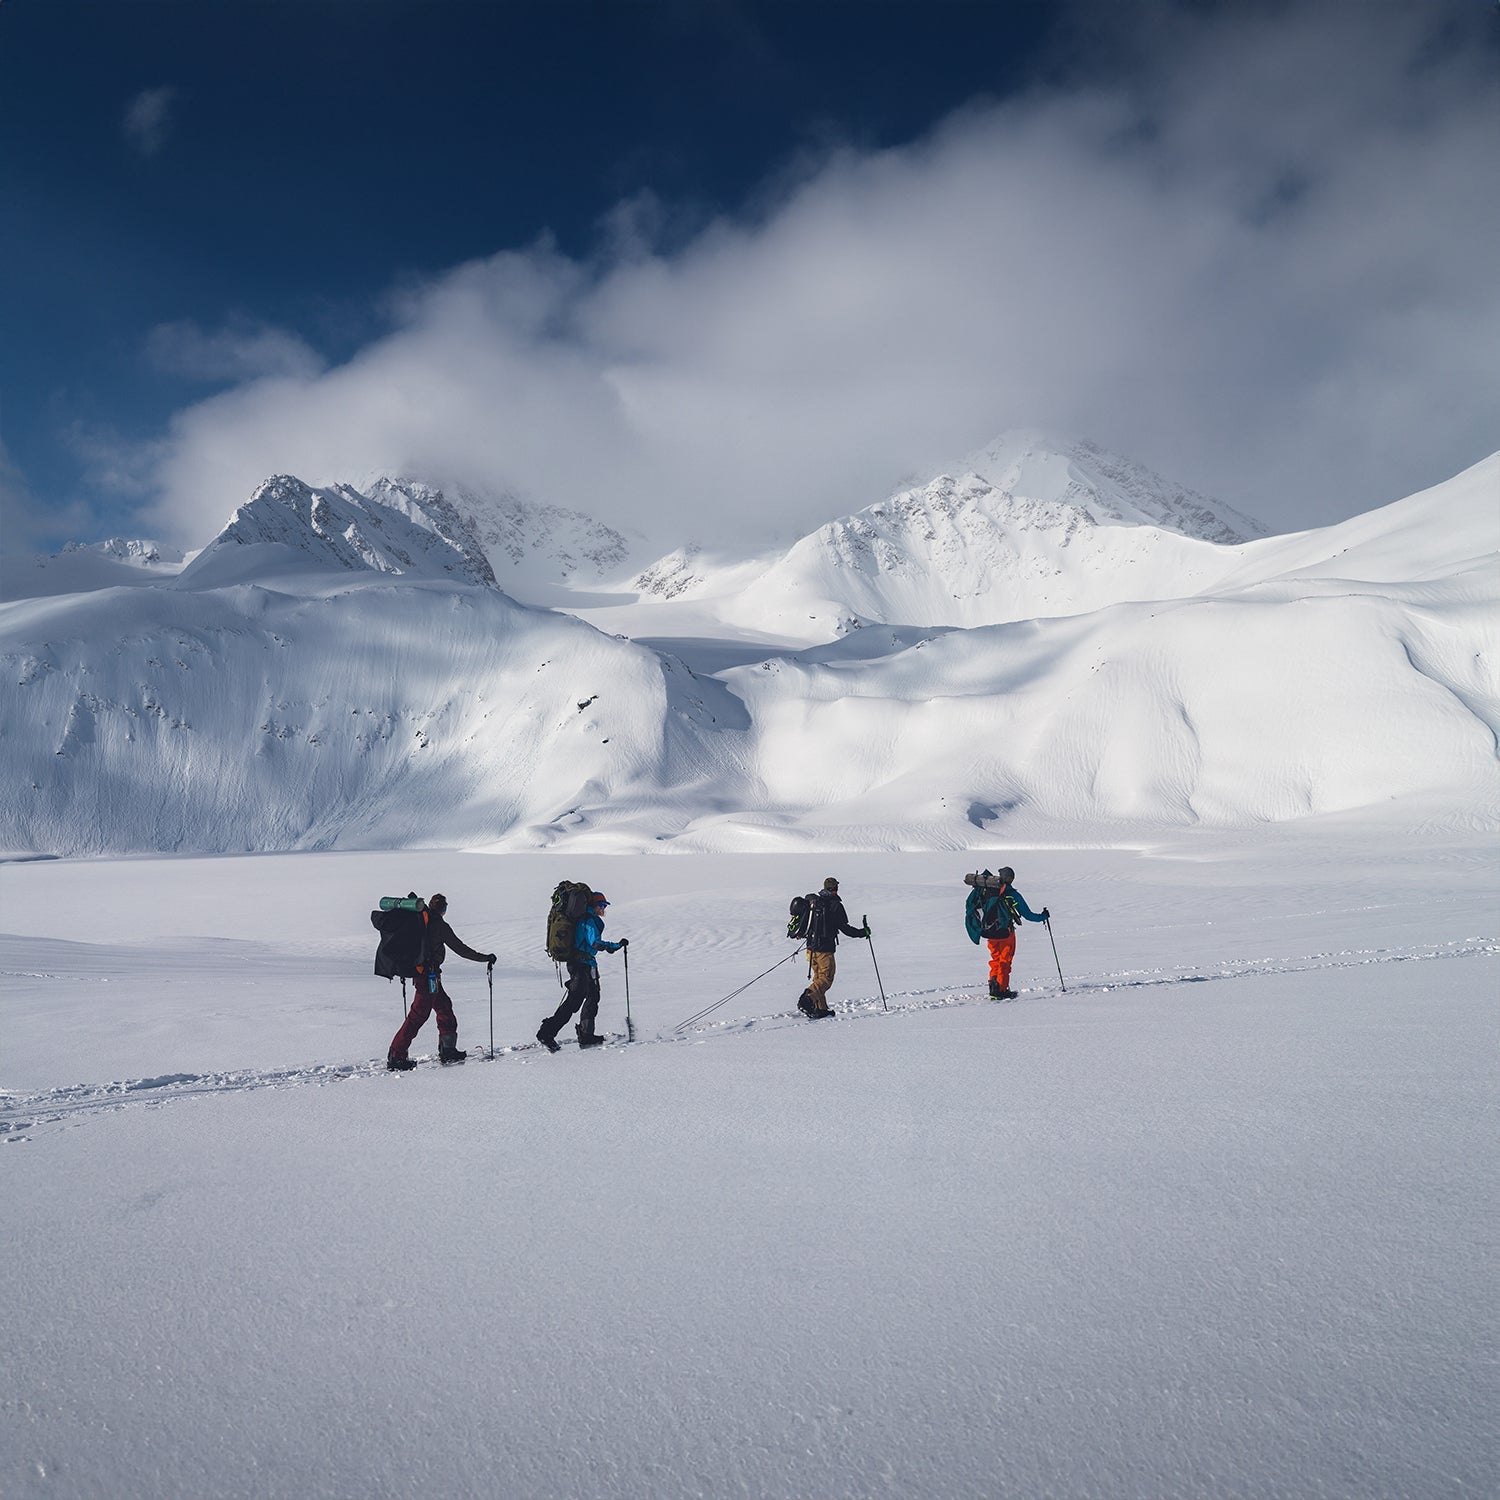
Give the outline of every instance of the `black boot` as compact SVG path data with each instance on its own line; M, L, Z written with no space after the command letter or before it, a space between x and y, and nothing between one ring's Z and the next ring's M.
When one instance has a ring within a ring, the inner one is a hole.
M580 1049L584 1049L602 1045L604 1040L603 1038L594 1033L584 1033L580 1027L577 1031L577 1041Z
M554 1037L544 1025L536 1034L536 1040L551 1053L557 1053L560 1048Z
M805 990L799 998L797 1002L798 1009L809 1016L814 1014L814 1003L812 998L809 993Z
M827 1005L826 1000L812 1007L808 1013L812 1019L831 1018L836 1013Z
M464 1062L468 1053L456 1047L456 1035L449 1037L439 1036L439 1062L445 1065Z
M388 1054L387 1067L388 1071L408 1071L417 1067L416 1063L407 1057Z
M1003 992L997 979L991 978L989 981L989 997L993 1000L999 1000L1003 998Z

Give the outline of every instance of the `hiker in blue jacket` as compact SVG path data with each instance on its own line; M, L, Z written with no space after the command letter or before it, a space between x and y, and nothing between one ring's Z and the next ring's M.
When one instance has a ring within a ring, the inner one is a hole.
M576 1029L579 1048L586 1048L602 1044L603 1039L596 1034L595 1023L601 996L597 962L597 951L616 952L628 947L628 938L615 942L603 939L604 911L609 904L602 892L591 893L588 909L576 926L573 951L567 960L568 977L563 1000L554 1014L545 1021L536 1033L537 1039L551 1052L559 1051L556 1035L575 1013L580 1016Z

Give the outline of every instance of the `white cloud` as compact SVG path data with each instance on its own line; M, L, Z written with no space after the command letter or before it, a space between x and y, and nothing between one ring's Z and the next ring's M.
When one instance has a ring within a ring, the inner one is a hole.
M156 156L164 144L171 125L171 113L177 91L168 85L142 90L129 101L123 119L123 130L130 145L144 157Z
M1438 481L1500 445L1500 302L1492 293L1500 204L1493 147L1500 115L1482 54L1439 47L1417 7L1336 5L1164 23L1148 38L1151 61L1129 86L1081 87L960 112L927 140L899 151L834 153L809 168L757 217L716 222L680 251L655 255L615 220L600 260L580 264L545 244L463 266L400 298L393 332L326 373L295 365L178 413L159 453L159 519L187 542L200 542L263 476L279 469L318 483L388 467L516 489L680 539L815 524L957 457L1008 426L1044 427L1096 438L1284 528L1332 520Z
M189 320L159 325L151 331L146 343L146 360L158 371L208 382L237 382L280 376L310 377L320 372L324 363L305 341L289 331L237 317L221 328L210 331Z

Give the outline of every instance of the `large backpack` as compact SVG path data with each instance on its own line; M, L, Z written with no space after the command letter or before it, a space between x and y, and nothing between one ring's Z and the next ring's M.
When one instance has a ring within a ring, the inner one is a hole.
M829 924L829 894L826 890L794 898L790 904L790 917L787 930L789 937L803 939L809 947L821 942L827 937Z
M1002 891L1014 878L1013 871L1007 868L993 875L989 870L965 875L965 884L973 887L966 901L965 912L966 932L976 945L983 939L997 939L1005 937L1013 928L1015 915Z
M382 897L378 909L369 913L372 924L380 934L373 972L379 977L416 979L418 966L426 962L426 903L413 892L406 897Z
M570 881L561 881L552 894L546 929L546 949L548 956L558 963L566 962L575 955L577 926L588 910L592 886Z

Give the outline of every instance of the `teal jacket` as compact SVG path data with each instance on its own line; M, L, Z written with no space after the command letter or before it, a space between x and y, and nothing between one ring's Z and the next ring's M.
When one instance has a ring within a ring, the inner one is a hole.
M604 920L598 913L590 912L579 920L575 936L575 950L578 955L592 966L597 967L596 956L600 949L613 953L619 950L620 944L602 939Z
M1022 895L1012 886L1000 891L988 891L976 888L971 891L966 902L965 915L966 928L971 941L977 945L982 939L1003 937L1012 931L1017 920L1024 919L1033 922L1042 922L1046 918L1031 911Z

